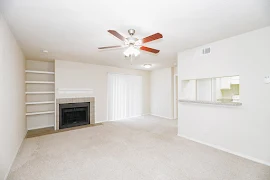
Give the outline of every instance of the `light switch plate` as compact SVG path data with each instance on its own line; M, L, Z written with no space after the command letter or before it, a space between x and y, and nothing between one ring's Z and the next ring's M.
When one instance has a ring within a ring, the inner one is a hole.
M264 82L267 84L269 84L270 82L270 75L264 77Z

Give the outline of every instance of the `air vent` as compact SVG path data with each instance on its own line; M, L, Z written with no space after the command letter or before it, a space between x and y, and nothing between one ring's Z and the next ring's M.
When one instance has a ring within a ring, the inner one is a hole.
M211 48L209 46L208 48L204 48L202 51L203 56L205 54L209 54L211 52Z

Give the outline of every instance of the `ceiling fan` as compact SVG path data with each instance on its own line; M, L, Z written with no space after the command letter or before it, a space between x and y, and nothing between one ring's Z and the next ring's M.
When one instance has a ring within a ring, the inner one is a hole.
M107 49L125 47L129 47L124 51L124 55L127 57L138 56L140 53L139 49L145 51L157 54L160 50L155 49L144 46L142 45L144 44L158 39L163 38L162 34L158 33L151 35L142 39L139 39L132 36L135 34L135 30L133 29L129 29L128 32L130 36L126 38L114 30L108 30L109 34L110 33L119 39L124 42L124 45L120 45L103 47L99 47L98 49Z

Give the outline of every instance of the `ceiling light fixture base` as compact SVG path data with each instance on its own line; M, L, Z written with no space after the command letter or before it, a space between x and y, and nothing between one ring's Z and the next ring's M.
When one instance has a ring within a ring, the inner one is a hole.
M143 67L148 69L152 67L152 64L144 64Z
M130 36L133 36L135 34L135 30L133 29L129 29L128 32Z

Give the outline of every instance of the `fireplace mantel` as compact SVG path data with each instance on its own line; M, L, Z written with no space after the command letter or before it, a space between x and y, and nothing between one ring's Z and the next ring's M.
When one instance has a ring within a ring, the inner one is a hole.
M93 94L94 90L93 92L93 89L83 88L76 88L78 89L72 88L58 88L57 91L59 94L79 94L77 93L82 94Z

